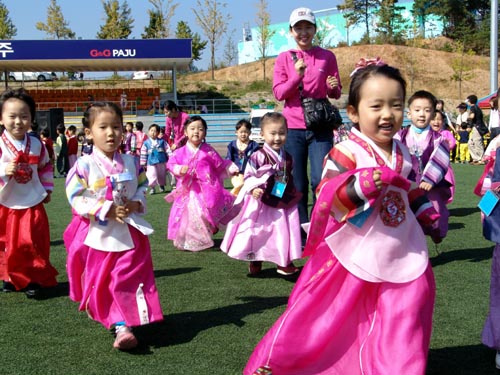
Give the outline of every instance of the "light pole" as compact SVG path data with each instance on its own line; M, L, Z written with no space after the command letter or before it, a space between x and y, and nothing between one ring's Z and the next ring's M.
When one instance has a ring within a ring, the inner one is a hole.
M498 10L498 0L491 0L491 6L490 17L491 21L490 32L490 92L495 92L498 88L498 16L497 18Z

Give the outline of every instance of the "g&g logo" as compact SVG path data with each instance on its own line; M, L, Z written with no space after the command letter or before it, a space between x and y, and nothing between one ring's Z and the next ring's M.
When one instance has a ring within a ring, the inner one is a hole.
M90 56L95 58L98 57L135 57L136 55L136 50L134 49L112 49L114 50L107 49L100 51L96 49L92 49L91 51L90 49Z

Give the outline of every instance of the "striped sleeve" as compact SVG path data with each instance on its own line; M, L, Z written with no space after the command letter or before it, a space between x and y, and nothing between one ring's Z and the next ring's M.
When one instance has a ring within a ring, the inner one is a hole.
M439 182L443 180L449 167L450 163L449 151L447 143L441 136L436 143L433 151L424 169L422 176L422 181L430 183L435 187Z
M100 212L105 202L105 197L99 197L97 190L106 188L105 179L98 181L92 186L88 185L89 168L83 157L80 157L73 167L68 173L66 180L66 194L69 202L73 210L80 216L93 220L98 220Z

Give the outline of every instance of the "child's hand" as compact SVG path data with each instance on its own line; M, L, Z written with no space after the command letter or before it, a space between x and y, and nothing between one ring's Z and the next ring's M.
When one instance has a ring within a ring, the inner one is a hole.
M7 165L5 172L7 177L8 176L13 176L15 174L17 167L17 166L16 162L12 161Z
M127 201L125 204L125 210L128 216L133 213L138 212L142 212L143 210L142 204L138 201Z
M383 185L381 178L382 171L377 169L373 171L373 175L372 177L377 189L380 190L382 189L382 185Z
M252 194L253 198L258 199L260 199L262 197L264 190L260 188L256 188L252 190Z
M50 202L51 200L51 195L52 191L45 191L47 192L47 196L44 198L43 203L46 204Z
M423 181L422 181L419 186L419 188L425 191L430 191L432 189L433 185L427 182Z
M122 224L124 224L123 218L127 217L128 215L127 211L125 206L118 206L114 204L113 204L108 212L107 216L105 216L109 219L113 219Z
M185 165L181 167L180 171L180 175L182 176L186 175L186 174L188 170L188 166L186 165Z

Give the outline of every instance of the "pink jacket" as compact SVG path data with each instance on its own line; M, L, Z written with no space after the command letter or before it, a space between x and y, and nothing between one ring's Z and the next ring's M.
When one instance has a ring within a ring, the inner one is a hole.
M273 87L273 92L276 99L280 101L285 100L283 113L287 120L289 129L305 129L305 126L298 87L301 80L303 85L303 96L319 99L328 97L338 99L341 94L341 87L337 62L335 56L331 51L318 47L314 47L307 51L295 50L291 50L283 52L277 57L274 68ZM300 77L295 70L291 52L296 52L298 59L303 58L307 66L303 77ZM335 76L339 82L339 86L333 89L326 83L328 76Z

